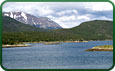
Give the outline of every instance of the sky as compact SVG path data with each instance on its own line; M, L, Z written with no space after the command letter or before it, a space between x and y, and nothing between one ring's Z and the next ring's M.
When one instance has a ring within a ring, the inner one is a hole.
M8 2L4 4L2 8L3 12L19 12L19 11L34 15L34 16L39 17L47 17L54 21L64 28L71 28L79 25L83 22L94 20L113 20L113 9L112 5L108 2Z

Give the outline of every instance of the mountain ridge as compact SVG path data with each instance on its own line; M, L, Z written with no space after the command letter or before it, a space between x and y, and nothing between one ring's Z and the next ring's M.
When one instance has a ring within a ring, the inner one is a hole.
M44 30L30 25L24 24L12 18L7 16L3 16L3 26L2 24L3 27L2 28L3 32L18 32L31 31L42 31Z
M87 40L91 39L95 39L95 40L99 38L102 39L104 38L113 39L113 21L103 20L91 20L93 21L89 21L81 23L80 25L69 29L60 29L55 31L59 32L63 31L63 33L75 34L76 36L79 35L83 37L85 37L83 38Z
M37 17L33 15L23 12L3 12L3 16L8 16L15 19L16 20L24 24L32 25L33 26L45 29L58 29L62 28L60 25L50 19L46 17Z

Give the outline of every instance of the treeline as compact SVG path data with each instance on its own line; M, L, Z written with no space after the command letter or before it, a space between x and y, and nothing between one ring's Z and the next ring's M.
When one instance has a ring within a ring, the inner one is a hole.
M52 41L78 41L93 40L104 40L107 38L103 36L100 37L96 36L92 38L87 36L82 35L74 34L63 32L57 32L51 31L53 32L49 31L51 32L3 32L2 37L2 44L17 44L25 42L38 42L43 41L47 42Z
M72 40L70 41L78 40L82 40L77 36L72 36L69 34L67 35L61 34L50 32L4 32L2 36L2 43L5 44L16 44L24 42L34 42L47 41L45 42L52 41L63 41Z

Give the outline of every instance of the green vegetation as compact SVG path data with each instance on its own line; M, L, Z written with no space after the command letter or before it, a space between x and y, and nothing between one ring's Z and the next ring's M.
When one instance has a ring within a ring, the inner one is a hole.
M70 29L63 29L49 30L45 30L28 25L24 24L23 24L9 17L3 17L3 25L2 42L4 44L8 44L12 45L13 44L17 44L25 42L34 42L47 41L45 42L54 41L81 41L98 40L112 40L113 38L113 22L111 21L97 20L93 21L85 22L78 26Z
M82 38L81 39L85 40L83 39L88 40L100 40L113 39L113 22L112 21L100 20L93 20L95 21L91 21L85 22L76 27L69 29L60 29L55 31L55 32L59 32L73 34L77 36L81 36Z
M109 47L109 49L113 48L113 45L105 45L101 46L97 46L92 48L98 49L99 48L104 49L108 49Z
M43 29L40 29L36 27L24 24L15 20L16 19L11 18L7 16L3 16L3 30L2 28L3 32L18 32L31 31L40 31L38 30L43 31Z
M67 35L55 33L49 32L4 32L2 38L3 44L14 44L18 43L16 44L23 42L34 42L47 41L45 42L52 41L66 41L70 40L71 42L72 38L74 40L82 40L78 38L79 37Z
M90 49L85 50L87 51L113 51L113 45L104 45L102 46L96 46Z

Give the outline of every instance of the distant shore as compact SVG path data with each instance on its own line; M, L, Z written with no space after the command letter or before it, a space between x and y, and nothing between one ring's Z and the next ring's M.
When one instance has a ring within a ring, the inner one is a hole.
M41 41L39 42L23 42L23 44L15 44L11 45L7 44L1 46L4 48L8 48L17 47L26 47L31 46L26 44L27 43L42 43L46 45L54 44L58 44L68 42L89 42L87 41L52 41L44 42L46 41Z
M50 42L40 42L38 43L42 43L46 45L55 44L66 43L73 42L77 42L75 43L80 42L89 42L87 41L52 41Z
M104 45L102 46L96 46L90 49L84 50L87 51L113 51L113 45Z
M79 42L84 42L95 41L93 40L89 40L89 41L84 40L82 41L49 41L45 42L47 41L34 42L23 42L26 43L42 43L46 45L55 44L65 43L74 42L78 43ZM114 41L112 40L95 40L96 41Z
M65 43L74 42L76 43L81 42L90 42L88 41L47 41L49 42L43 41L39 41L41 42L22 42L22 44L12 44L14 45L7 44L3 44L2 47L5 48L20 47L26 47L31 46L26 44L28 43L42 43L46 45L55 44ZM106 41L112 41L110 40L103 40ZM92 41L94 40L89 40ZM99 41L98 39L97 41Z

